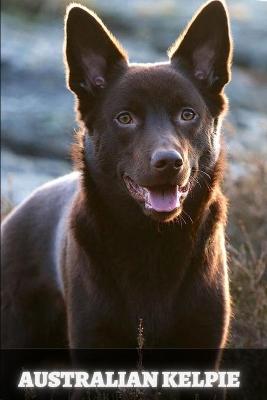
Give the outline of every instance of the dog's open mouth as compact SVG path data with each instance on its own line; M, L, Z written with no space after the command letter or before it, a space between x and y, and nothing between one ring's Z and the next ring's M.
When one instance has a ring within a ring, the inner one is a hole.
M124 175L124 180L127 188L132 197L136 200L140 202L144 203L146 209L150 209L160 213L169 213L180 207L182 201L186 196L189 190L189 181L185 186L171 185L163 185L144 187L139 185L135 182L128 175Z

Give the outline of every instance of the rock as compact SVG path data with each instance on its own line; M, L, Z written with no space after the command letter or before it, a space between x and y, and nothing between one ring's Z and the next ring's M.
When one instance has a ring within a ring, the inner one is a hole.
M62 56L62 50L63 30L58 27L46 25L33 25L25 27L21 22L5 15L2 26L3 45L2 50L2 74L3 78L2 95L2 144L18 152L34 155L52 155L60 157L67 154L72 133L75 126L73 107L73 95L66 89Z
M18 155L6 150L2 150L1 157L1 197L4 201L8 200L12 205L16 205L22 201L35 189L42 184L52 179L70 172L72 168L69 162L62 161Z
M267 107L267 74L255 72L256 71L240 68L234 66L233 69L231 82L226 87L226 93L229 97L230 101L230 109L241 108L248 110L254 110L261 113L266 113Z

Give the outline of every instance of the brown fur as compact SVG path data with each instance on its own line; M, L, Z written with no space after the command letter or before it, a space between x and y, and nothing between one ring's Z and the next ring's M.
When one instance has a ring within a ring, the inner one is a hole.
M66 19L66 41L65 45L68 86L76 95L77 117L81 126L73 151L73 159L80 172L79 176L54 183L38 191L7 219L3 226L4 260L4 343L6 347L30 347L33 343L43 347L68 341L70 347L135 347L139 319L143 318L145 343L146 347L220 348L225 346L229 325L230 305L224 237L227 203L221 191L224 166L223 142L220 138L220 125L227 103L222 89L230 78L231 43L226 12L221 1L213 1L204 7L191 23L185 33L169 52L170 62L147 65L129 64L124 51L95 14L78 5L69 7ZM167 212L157 212L136 201L126 189L123 179L125 172L141 187L184 187L190 181L190 190L177 209ZM180 169L158 171L152 163L153 156L159 149L181 155L183 164ZM118 123L116 114L129 106L137 124L126 128ZM44 307L52 312L48 320L40 318L41 305L36 303L36 311L31 305L40 294L42 289L47 293ZM181 120L180 110L189 106L196 111L194 120L188 124ZM60 270L63 278L63 287L60 293L55 271L49 278L48 266ZM59 318L50 305L58 298L62 304ZM58 321L67 321L67 328L61 323L57 339L53 336L56 328L55 316ZM39 273L37 280L30 275L29 264ZM37 328L45 330L49 340L36 333ZM13 282L25 282L25 276L28 280L18 290ZM19 317L19 329L14 324ZM25 315L31 316L31 323ZM20 296L27 298L25 303Z

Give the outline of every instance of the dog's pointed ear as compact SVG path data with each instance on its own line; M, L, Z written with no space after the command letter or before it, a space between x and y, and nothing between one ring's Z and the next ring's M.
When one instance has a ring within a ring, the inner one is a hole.
M67 83L70 89L79 96L85 93L95 95L97 91L101 90L107 86L111 75L115 73L117 67L118 71L127 67L127 57L122 47L119 43L108 30L96 14L84 7L73 3L67 10L65 21L65 55L67 67Z
M230 71L232 52L232 46L227 12L223 2L219 0L214 0L205 5L196 15L192 20L184 32L173 45L168 52L172 65L179 66L189 73L203 86L215 93L220 93L225 85L230 79Z

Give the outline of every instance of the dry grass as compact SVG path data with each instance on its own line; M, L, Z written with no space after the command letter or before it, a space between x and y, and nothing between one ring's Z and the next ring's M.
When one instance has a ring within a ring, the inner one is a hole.
M267 196L267 164L263 161L258 161L255 156L249 163L255 167L247 176L243 176L234 182L230 180L226 183L226 190L230 200L229 219L229 259L231 286L233 305L232 335L230 346L235 348L252 347L256 348L267 347L267 230L266 214Z
M13 197L14 190L13 185L12 177L10 175L8 178L8 185L7 192L5 196L1 196L1 222L4 218L4 217L8 215L12 210L14 206Z
M12 202L6 197L1 197L1 222L4 218L4 217L8 215L11 210L12 210L13 206Z

